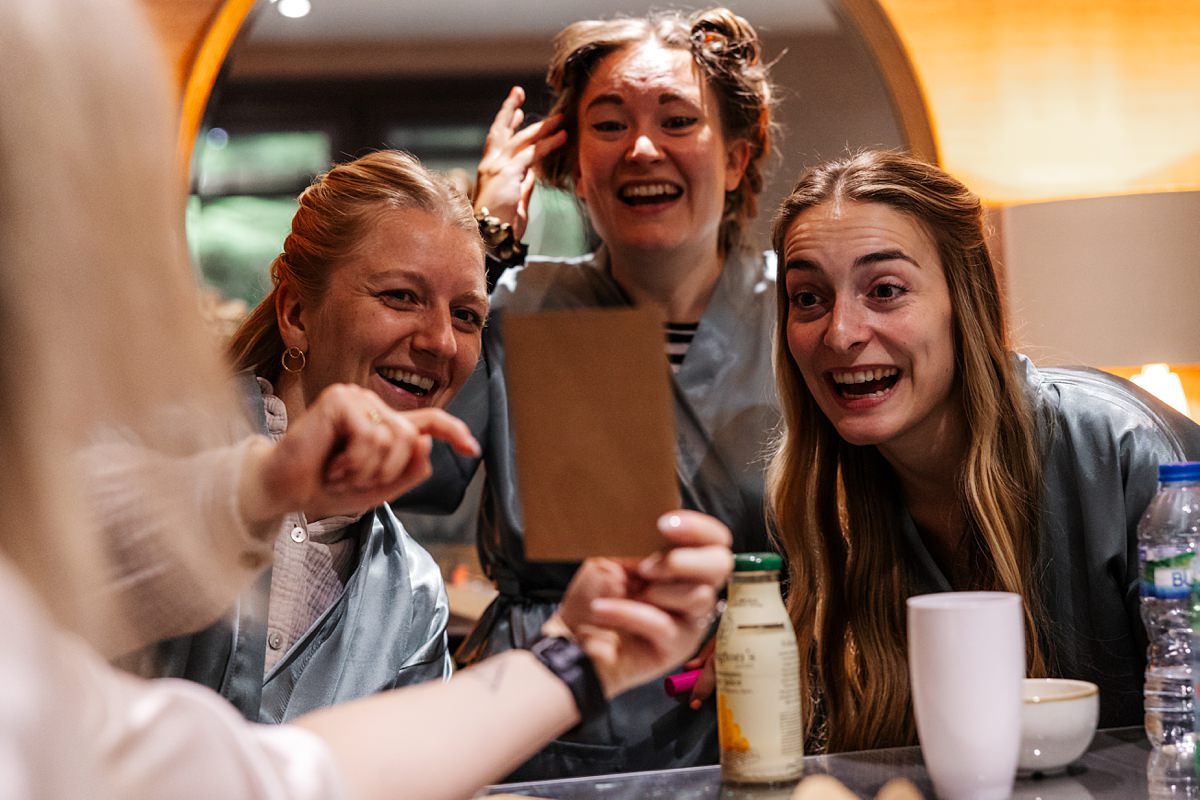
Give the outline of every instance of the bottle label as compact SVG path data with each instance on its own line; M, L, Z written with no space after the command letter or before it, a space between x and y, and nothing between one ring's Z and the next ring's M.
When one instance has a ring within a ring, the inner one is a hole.
M1190 662L1192 679L1193 698L1200 697L1200 555L1193 560L1192 579L1190 598L1190 620L1192 629L1191 646L1191 658ZM1193 703L1193 731L1200 732L1200 703ZM1196 747L1193 758L1193 771L1195 776L1200 776L1200 747Z
M1196 555L1189 551L1165 558L1145 561L1141 585L1142 596L1166 599L1186 599L1190 596L1193 577L1193 563Z
M737 631L738 642L718 648L716 657L718 725L722 770L725 779L737 782L770 782L792 780L803 770L803 733L799 689L799 662L794 635L788 626L755 626Z
M799 687L800 669L796 638L779 594L778 582L740 583L734 578L720 627L714 656L717 684L718 731L723 779L737 783L768 783L794 781L803 772L803 729Z

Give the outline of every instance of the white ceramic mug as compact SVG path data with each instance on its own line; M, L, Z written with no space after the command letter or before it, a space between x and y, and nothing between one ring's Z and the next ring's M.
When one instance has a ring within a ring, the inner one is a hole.
M1021 598L1017 594L993 592L948 592L908 598L909 665L916 722L924 763L941 800L987 800L1011 796L1020 748L1022 687L1025 670L1025 649Z

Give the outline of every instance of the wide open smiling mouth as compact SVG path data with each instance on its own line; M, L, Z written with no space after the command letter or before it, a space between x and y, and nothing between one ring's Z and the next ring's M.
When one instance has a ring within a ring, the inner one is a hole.
M423 397L433 392L439 383L434 379L401 369L384 367L377 370L378 374L389 383L418 397Z
M893 367L882 367L859 370L834 370L829 373L836 392L845 399L857 399L882 397L896 385L900 375L900 369Z
M682 196L682 188L669 182L629 185L622 187L619 192L619 197L622 202L631 205L640 205L666 202L674 200Z

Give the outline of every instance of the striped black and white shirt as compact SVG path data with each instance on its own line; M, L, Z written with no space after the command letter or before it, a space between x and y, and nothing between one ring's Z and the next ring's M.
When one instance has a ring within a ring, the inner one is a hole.
M665 327L666 353L673 373L678 373L698 328L699 323L682 323L666 322Z

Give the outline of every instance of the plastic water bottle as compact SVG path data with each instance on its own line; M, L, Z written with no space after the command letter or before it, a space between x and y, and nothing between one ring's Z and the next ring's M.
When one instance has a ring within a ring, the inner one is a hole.
M1149 800L1198 800L1200 796L1200 777L1197 773L1194 754L1186 751L1176 751L1169 747L1158 749L1152 749L1147 760L1147 796Z
M1200 461L1160 465L1159 470L1159 488L1138 525L1138 538L1142 617L1149 640L1144 692L1145 727L1148 739L1154 747L1190 752L1194 748L1195 728L1192 647L1194 593L1193 582L1200 577L1195 560L1200 534Z

